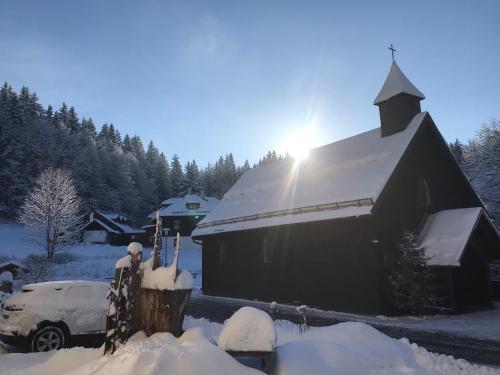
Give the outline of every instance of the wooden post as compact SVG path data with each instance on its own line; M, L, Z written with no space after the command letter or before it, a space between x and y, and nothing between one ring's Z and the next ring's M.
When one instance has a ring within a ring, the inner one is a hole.
M139 307L139 296L141 280L139 271L142 255L142 246L140 246L141 251L131 251L131 245L129 245L127 256L119 260L115 269L115 279L108 292L109 306L106 321L106 332L104 354L112 353L117 349L119 345L124 344L130 336L140 330ZM134 243L136 247L141 244Z
M162 220L160 215L159 210L157 210L156 219L156 229L154 241L153 256L153 261L152 268L153 270L161 266L160 254L162 246Z

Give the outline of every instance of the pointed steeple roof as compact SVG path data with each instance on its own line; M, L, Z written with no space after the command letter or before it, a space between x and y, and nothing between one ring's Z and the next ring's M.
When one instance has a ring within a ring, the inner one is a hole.
M389 99L399 94L404 93L417 97L421 99L425 99L425 97L408 79L400 69L398 65L393 60L390 71L386 79L382 88L379 93L375 99L373 104L376 105Z

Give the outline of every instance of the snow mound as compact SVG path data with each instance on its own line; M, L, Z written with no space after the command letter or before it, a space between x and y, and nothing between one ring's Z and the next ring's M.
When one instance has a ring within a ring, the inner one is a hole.
M115 267L117 269L126 268L130 268L131 266L131 255L126 255L118 260Z
M152 259L142 263L144 272L142 279L141 286L148 289L169 290L192 289L194 284L193 278L190 272L186 270L178 270L180 271L175 278L175 274L178 269L172 265L168 267L159 267L152 271ZM176 282L174 284L174 277Z
M261 373L239 363L229 355L206 339L200 328L194 328L187 331L178 339L169 333L157 333L145 339L143 333L138 333L138 337L133 337L123 346L116 351L113 355L104 357L88 364L71 373L73 375L81 375L86 374L103 375L116 374L125 375L188 374L192 375L221 374L256 374Z
M136 255L142 252L143 251L143 247L141 243L136 242L132 242L128 245L127 249L128 253L132 255Z
M424 368L417 364L414 353L411 348L381 333L368 325L361 323L349 322L319 329L314 329L307 332L302 339L289 342L277 348L277 374L367 374L433 374Z
M231 316L224 324L218 340L218 345L222 348L228 351L265 351L270 352L274 350L277 338L274 323L270 316L266 312L250 307L242 307Z
M4 282L8 282L12 283L13 281L13 276L11 272L9 271L5 271L1 273L0 274L0 283L6 281Z

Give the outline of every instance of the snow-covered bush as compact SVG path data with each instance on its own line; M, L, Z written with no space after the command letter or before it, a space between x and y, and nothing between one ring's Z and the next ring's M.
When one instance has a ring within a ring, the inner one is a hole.
M41 173L36 184L26 197L19 216L19 221L25 225L30 239L45 251L47 260L51 261L56 251L75 242L78 238L77 225L79 219L78 215L80 202L74 182L69 172L62 169L48 168Z
M47 260L46 256L38 255L34 254L30 254L23 260L23 264L28 268L28 272L21 275L22 280L26 284L33 283L37 283L47 281L52 278L52 263Z
M430 311L435 306L435 280L430 268L427 263L429 258L426 256L424 248L419 248L416 244L416 235L412 232L405 232L403 235L397 251L394 264L388 275L389 284L391 288L393 301L394 306L399 313L420 314Z

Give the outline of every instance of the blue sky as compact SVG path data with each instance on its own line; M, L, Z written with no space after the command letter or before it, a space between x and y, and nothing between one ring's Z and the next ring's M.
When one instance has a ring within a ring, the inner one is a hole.
M38 93L43 104L58 108L63 101L76 107L79 116L92 117L97 126L112 121L122 133L139 134L146 146L150 139L168 156L177 153L184 162L194 158L202 165L213 161L221 154L233 152L238 163L254 162L269 149L284 151L286 140L312 122L316 128L315 145L326 144L379 126L378 110L372 103L388 72L391 60L387 46L392 42L397 50L396 59L407 76L426 96L421 108L430 112L446 139L468 140L482 123L493 117L500 117L500 1L494 1L324 1L68 1L20 1L0 2L0 80L10 82L17 90L25 84Z

